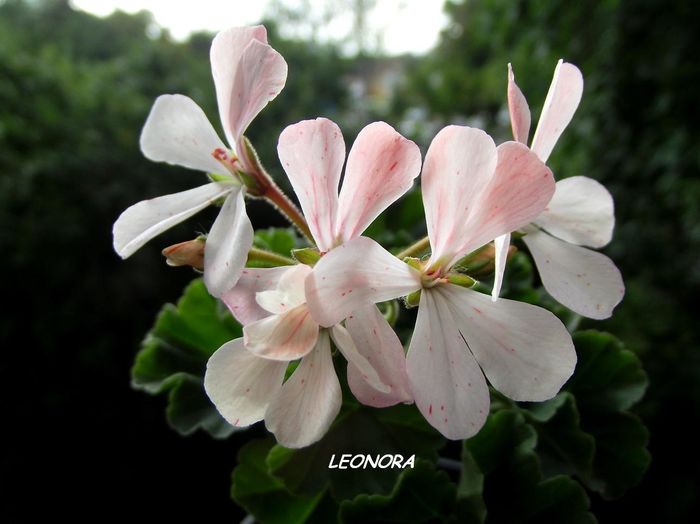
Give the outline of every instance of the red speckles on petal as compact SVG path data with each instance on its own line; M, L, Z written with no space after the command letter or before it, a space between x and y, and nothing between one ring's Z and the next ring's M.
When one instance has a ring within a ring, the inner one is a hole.
M429 416L432 416L432 404L430 404L429 407Z

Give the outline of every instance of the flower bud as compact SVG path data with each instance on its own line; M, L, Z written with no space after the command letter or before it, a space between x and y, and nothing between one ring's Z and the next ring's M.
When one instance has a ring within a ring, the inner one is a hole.
M166 263L171 266L177 267L182 266L189 266L201 271L204 267L204 259L205 237L201 236L193 240L182 242L168 247L162 250L162 254L166 257Z
M319 250L316 248L308 247L310 248L293 249L291 252L293 258L299 262L313 267L318 261L321 257Z
M411 293L404 297L404 303L406 308L411 308L419 306L421 294L421 290L418 290Z
M461 272L470 274L471 276L482 277L487 276L493 273L495 269L495 247L493 243L489 243L470 253L458 261L455 265L455 269ZM517 250L515 246L511 244L508 249L507 260L510 260Z

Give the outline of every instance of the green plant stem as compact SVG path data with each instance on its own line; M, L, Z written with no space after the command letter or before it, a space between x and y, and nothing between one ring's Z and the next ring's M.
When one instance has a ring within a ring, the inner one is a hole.
M297 263L293 259L271 252L257 248L251 247L248 254L248 262L262 262L269 263L275 266L280 266L293 265Z
M411 256L415 256L420 254L429 248L430 244L429 237L426 236L405 249L396 255L400 259Z

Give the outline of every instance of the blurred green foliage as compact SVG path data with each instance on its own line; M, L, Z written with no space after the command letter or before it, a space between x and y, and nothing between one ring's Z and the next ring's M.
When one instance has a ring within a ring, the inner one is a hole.
M184 445L160 432L162 404L127 395L128 372L138 344L163 301L176 299L192 273L165 268L157 250L208 229L213 215L206 212L163 235L125 263L111 251L110 226L121 211L138 200L194 187L198 174L145 160L138 149L138 134L156 95L184 92L202 106L216 128L220 129L208 59L211 34L197 34L181 44L153 25L150 15L116 13L104 19L72 10L65 0L5 0L0 2L0 245L9 313L0 316L4 355L0 365L0 383L9 405L10 444L2 450L4 495L31 494L41 470L79 468L83 493L113 506L118 487L123 490L119 505L157 505L161 501L211 499L207 486L222 485L236 446L197 440ZM692 427L700 422L700 330L694 306L700 291L700 129L696 91L700 81L700 66L695 55L699 47L700 7L692 0L585 0L578 2L507 0L465 0L446 3L449 24L432 54L401 59L400 81L387 93L389 103L353 98L350 87L369 70L384 71L382 57L347 58L333 45L316 46L280 38L273 22L267 24L270 40L288 61L290 74L285 91L255 120L248 134L269 170L284 184L275 154L276 139L285 124L322 115L337 120L349 140L370 119L385 119L426 148L435 131L448 122L482 126L501 141L510 137L505 107L506 63L512 62L518 83L529 101L536 122L557 59L563 58L581 67L586 81L582 105L549 161L558 178L583 174L601 180L615 196L617 221L615 240L606 251L621 267L627 286L626 298L610 321L582 324L612 331L642 359L651 379L647 396L635 409L651 430L652 467L645 481L617 502L603 504L594 494L591 508L603 523L624 520L683 522L698 520L699 464ZM420 198L416 191L374 224L369 233L391 246L403 245L423 232ZM214 471L212 483L195 487L159 480L160 491L138 470L145 462L166 477ZM577 421L571 402L564 401L550 421L502 419L521 428L524 444L532 428ZM262 202L250 202L249 213L257 227L284 225ZM373 499L345 509L347 516L362 515L363 507L390 508L391 499ZM541 296L515 279L510 292L539 300ZM113 485L84 481L113 472ZM562 467L562 457L551 457L541 468ZM458 500L480 500L481 494L458 493ZM415 480L408 475L397 488L397 496ZM250 453L267 453L268 448L259 443ZM206 449L210 470L200 469ZM623 465L635 468L634 452ZM510 267L511 276L522 270L522 264ZM585 469L586 461L565 466ZM571 441L585 447L586 437Z

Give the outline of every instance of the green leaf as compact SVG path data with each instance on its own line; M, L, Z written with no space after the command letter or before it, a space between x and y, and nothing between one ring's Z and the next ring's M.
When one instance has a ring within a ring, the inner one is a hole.
M393 489L388 495L366 494L358 495L355 499L342 502L339 514L339 520L342 524L402 523L444 522L454 506L456 488L444 472L435 470L434 466L428 461L418 460L413 468L404 469Z
M632 352L625 349L618 339L607 333L590 330L574 333L573 338L578 355L578 361L575 373L566 386L567 390L573 392L582 411L603 412L627 410L641 399L648 385L648 379L637 356Z
M306 448L293 450L275 446L268 457L268 465L273 475L282 480L290 491L310 496L329 486L333 495L337 500L350 499L363 493L387 494L392 490L402 470L398 468L378 469L328 469L331 457L336 455L336 463L341 454L368 454L372 455L401 454L407 460L412 454L432 461L436 461L436 450L444 444L444 438L429 426L414 406L401 405L382 409L357 407L347 410L338 417L326 435L318 442Z
M540 523L555 522L591 523L596 521L588 510L589 501L582 487L572 478L562 475L544 479L536 452L537 433L531 425L526 423L524 415L516 409L504 409L490 415L485 425L478 434L464 443L464 450L471 456L463 461L464 472L461 481L461 492L467 494L476 503L466 508L473 510L465 516L458 515L458 521L479 522L479 485L481 481L478 472L483 473L483 497L487 510L487 523L512 523L527 522ZM457 511L464 511L464 506L458 505Z
M265 230L259 230L255 232L254 241L254 246L263 249L282 255L289 257L292 250L299 246L299 238L293 228L269 228Z
M240 449L238 455L238 465L233 471L231 494L232 498L261 522L271 524L323 523L335 521L337 505L332 501L325 490L309 497L291 494L281 482L270 475L266 466L266 457L274 444L274 439L267 438L250 441Z
M235 429L223 420L207 398L203 388L203 378L208 358L225 342L241 336L241 327L218 301L209 295L201 279L197 279L189 284L177 305L166 304L158 315L155 325L146 336L132 368L132 387L154 394L168 392L167 420L174 429L185 436L201 428L217 438L225 438Z

